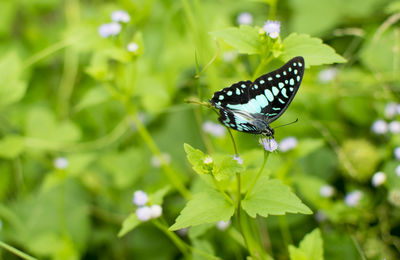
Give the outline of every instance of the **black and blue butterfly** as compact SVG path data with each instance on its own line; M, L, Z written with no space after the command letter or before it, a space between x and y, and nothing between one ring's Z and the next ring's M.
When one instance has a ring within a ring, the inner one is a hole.
M298 90L302 80L305 66L303 57L298 56L292 59L280 68L267 74L261 76L253 82L249 81L241 81L219 91L215 92L210 102L215 108L219 109L219 121L226 126L239 131L265 135L269 137L273 137L274 131L269 125L283 114L292 101Z

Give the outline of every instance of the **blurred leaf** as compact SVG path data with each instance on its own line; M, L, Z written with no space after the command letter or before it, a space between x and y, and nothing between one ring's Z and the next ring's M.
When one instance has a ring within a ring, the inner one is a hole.
M168 193L171 189L171 185L170 187L169 185L165 187L156 191L155 193L149 194L149 200L151 204L161 205L163 203L163 199Z
M316 229L310 233L306 235L300 243L298 248L294 247L295 246L289 245L290 260L322 260L324 259L323 254L323 242L320 231L319 229Z
M285 61L285 62L296 56L303 56L305 60L306 67L326 64L339 63L343 63L347 61L341 56L337 54L333 48L323 43L321 39L317 38L313 38L306 34L302 34L292 33L283 40L284 50L281 60Z
M367 125L369 124L371 120L371 116L374 112L372 105L370 100L366 99L363 97L344 97L340 99L339 104L339 108L344 115L355 124L363 125Z
M136 214L135 213L131 213L123 222L122 227L119 232L118 235L118 237L122 237L126 235L127 233L131 231L136 227L141 224L141 221L138 219Z
M269 180L265 177L259 179L249 195L242 202L242 207L251 217L255 218L257 214L264 217L268 217L268 215L283 215L287 213L294 213L311 214L312 212L307 206L303 204L299 198L295 194L291 192L289 187L281 183L281 181L276 179L274 180Z
M6 158L7 159L11 159L15 158L20 155L24 148L24 140L21 136L10 135L0 140L0 157Z
M211 35L223 39L226 43L230 45L234 48L240 53L249 54L257 54L261 52L262 44L260 36L257 28L243 25L238 28L234 27L218 31L212 32L211 31Z
M209 190L208 192L203 192L195 194L191 200L187 203L185 207L181 212L176 221L170 228L171 232L172 231L191 226L194 226L206 223L214 223L220 221L228 221L234 213L234 207L220 192L214 191Z
M10 51L0 59L0 107L10 105L22 99L25 93L27 87L27 83L22 78L22 64L19 57L15 51Z
M187 157L187 158L192 165L193 170L199 174L209 174L211 169L209 165L205 164L204 161L207 157L208 156L201 151L192 147L188 144L184 143L184 149L186 153Z
M210 256L214 256L214 251L213 247L211 243L205 239L192 239L193 247L198 250L192 250L193 258L193 260L208 260L212 257ZM204 255L205 253L209 255ZM203 253L198 253L198 252L202 252Z
M109 93L105 88L104 86L96 86L98 87L92 88L87 92L85 94L79 102L74 108L75 112L77 112L88 107L100 104L104 102L111 97Z

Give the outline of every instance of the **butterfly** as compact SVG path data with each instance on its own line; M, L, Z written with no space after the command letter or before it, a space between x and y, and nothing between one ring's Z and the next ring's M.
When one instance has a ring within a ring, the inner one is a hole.
M263 75L258 78L253 82L249 81L241 81L219 91L215 92L210 102L212 106L218 109L220 114L219 121L227 127L240 131L249 133L266 135L268 137L273 137L274 131L269 125L283 114L292 101L298 90L302 80L305 66L303 57L299 56L290 60L280 68L276 70Z

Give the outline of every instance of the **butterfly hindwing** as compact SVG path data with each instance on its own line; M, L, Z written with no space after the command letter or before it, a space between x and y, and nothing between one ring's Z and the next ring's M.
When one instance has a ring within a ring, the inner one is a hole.
M253 133L259 133L259 131L254 125L250 123L250 120L241 114L228 109L225 109L221 108L220 111L220 117L218 118L221 123L232 129L244 132Z

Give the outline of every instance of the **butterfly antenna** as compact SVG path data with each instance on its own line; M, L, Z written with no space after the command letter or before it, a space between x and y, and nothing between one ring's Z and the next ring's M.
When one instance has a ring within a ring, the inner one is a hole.
M281 127L290 125L298 122L298 117L295 121L282 125L280 125L274 128L275 129Z

